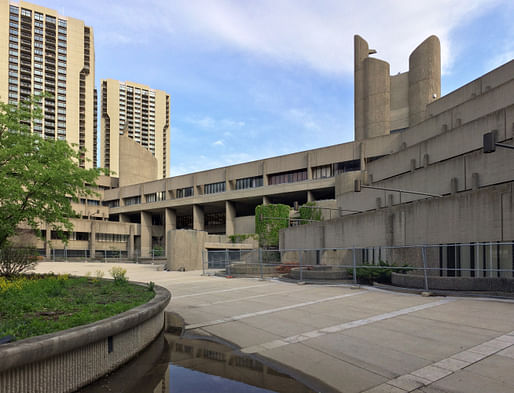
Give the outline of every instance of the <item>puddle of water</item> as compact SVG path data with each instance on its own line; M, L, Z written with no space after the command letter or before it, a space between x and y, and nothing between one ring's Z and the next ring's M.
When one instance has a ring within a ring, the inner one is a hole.
M211 393L216 392L225 393L253 393L282 392L309 393L325 390L316 386L316 391L310 388L282 368L269 364L253 356L243 354L228 345L207 337L192 336L181 337L166 333L160 336L144 351L137 357L111 374L78 391L78 393L183 393Z

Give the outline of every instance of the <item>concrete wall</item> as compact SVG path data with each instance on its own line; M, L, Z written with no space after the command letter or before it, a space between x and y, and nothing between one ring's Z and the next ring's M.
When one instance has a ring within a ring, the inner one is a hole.
M441 198L426 199L369 212L351 215L325 222L288 228L280 232L280 247L285 249L302 248L369 247L383 245L400 245L462 243L482 241L514 241L514 215L513 182L501 185L488 187L474 191L463 192Z
M124 134L119 136L119 183L120 187L154 180L158 178L158 160L154 157L152 153L141 145Z
M113 317L101 321L51 334L35 337L0 346L0 391L4 393L20 393L33 392L50 393L71 392L90 383L118 367L133 357L151 343L164 327L164 310L171 298L169 291L164 288L155 286L156 296L148 303ZM112 338L113 352L108 351L108 337Z

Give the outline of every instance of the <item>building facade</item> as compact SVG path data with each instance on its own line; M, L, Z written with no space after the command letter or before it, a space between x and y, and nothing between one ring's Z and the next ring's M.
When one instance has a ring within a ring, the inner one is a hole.
M96 97L94 75L95 65L93 29L80 20L60 15L56 11L22 1L18 3L7 0L0 0L0 101L17 103L34 95L46 92L52 94L42 102L43 118L34 122L33 131L46 138L62 139L86 151L81 157L79 165L86 168L97 167Z
M157 178L164 178L169 175L170 155L169 135L170 113L170 97L165 91L152 89L147 86L131 82L121 82L110 79L101 80L101 105L102 167L107 168L114 172L114 176L120 176L120 137L123 133L152 153L157 160Z

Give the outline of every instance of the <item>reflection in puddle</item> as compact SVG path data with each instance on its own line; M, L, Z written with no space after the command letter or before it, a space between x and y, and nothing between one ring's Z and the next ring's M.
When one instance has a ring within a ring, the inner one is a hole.
M206 337L181 337L169 334L159 336L142 354L113 373L80 390L79 393L101 393L105 392L128 393L211 393L215 392L248 393L283 392L309 393L314 391L291 376L255 358L241 353L226 345Z

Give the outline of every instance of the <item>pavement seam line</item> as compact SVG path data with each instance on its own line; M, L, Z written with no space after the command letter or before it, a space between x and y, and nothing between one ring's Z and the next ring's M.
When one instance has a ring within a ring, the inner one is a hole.
M221 290L211 291L192 294L176 296L171 299L175 299L193 297L212 294L219 293L228 292L246 289L261 287L273 285L275 284L259 284L261 285L257 285L242 287L233 288Z
M303 290L303 288L295 290L292 291L290 290L275 292L273 292L265 294L257 295L246 297L234 299L219 301L214 302L210 303L205 303L197 305L195 306L198 307L205 307L214 305L223 304L241 301L243 300L247 300L264 297L272 296L280 294L291 293L298 292Z
M407 392L411 392L423 386L427 386L469 366L481 361L486 358L514 346L511 339L514 334L514 331L482 343L468 349L452 355L449 357L433 363L422 368L415 370L410 373L399 376L364 392L365 393L369 391L371 393L373 389L390 386L403 389ZM404 383L404 379L417 380L418 386L406 389Z
M313 301L305 302L261 311L251 313L247 313L231 317L216 320L197 323L186 326L185 329L188 330L230 322L237 321L243 319L284 311L317 304L324 302L331 301L362 294L369 292L367 291L361 291L320 299Z
M444 299L438 301L427 303L406 308L358 320L348 322L332 326L311 331L261 344L241 349L244 353L254 353L263 350L267 350L291 344L302 342L310 339L345 330L366 325L372 323L388 319L433 307L455 301L448 299Z

